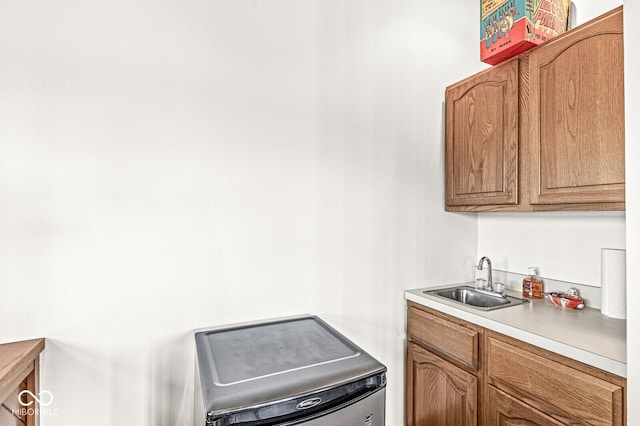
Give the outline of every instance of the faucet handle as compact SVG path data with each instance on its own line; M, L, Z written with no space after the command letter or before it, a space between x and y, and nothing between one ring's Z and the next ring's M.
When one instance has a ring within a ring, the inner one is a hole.
M483 278L477 278L475 281L475 287L479 289L485 289L487 280Z

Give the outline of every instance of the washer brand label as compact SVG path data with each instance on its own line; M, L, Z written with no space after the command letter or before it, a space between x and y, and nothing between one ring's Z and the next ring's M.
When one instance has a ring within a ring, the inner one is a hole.
M371 414L365 417L364 426L373 426L373 414Z
M311 408L321 403L322 399L318 397L313 397L315 398L310 398L303 401L302 401L296 405L296 409L300 410L307 409Z

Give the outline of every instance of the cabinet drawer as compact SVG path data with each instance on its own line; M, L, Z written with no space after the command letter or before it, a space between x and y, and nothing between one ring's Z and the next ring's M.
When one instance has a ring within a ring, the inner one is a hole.
M583 422L594 425L624 425L623 398L623 387L582 372L560 363L545 358L500 340L490 337L488 341L488 379L490 384L502 389L528 404L546 413L556 419L570 424Z
M478 371L478 349L479 335L478 331L463 326L452 322L419 309L411 307L408 313L408 332L409 338L441 355L475 371Z

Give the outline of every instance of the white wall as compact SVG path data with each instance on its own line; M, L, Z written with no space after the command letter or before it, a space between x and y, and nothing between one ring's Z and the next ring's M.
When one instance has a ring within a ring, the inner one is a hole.
M572 20L571 25L574 27L586 22L623 4L623 0L571 0L571 16Z
M491 257L496 268L525 274L528 266L537 266L540 276L561 280L580 283L600 287L600 248L625 248L625 212L593 212L589 213L571 212L548 213L508 214L478 214L478 256L486 255ZM579 25L608 11L623 3L619 0L574 0L572 4L573 10L574 26Z
M600 287L601 275L601 248L625 248L625 212L547 212L521 214L523 213L478 215L478 256L487 255L492 259L495 268L518 273L527 274L527 266L537 266L538 274L543 277Z
M107 425L185 425L191 423L194 328L307 312L319 314L389 366L388 425L402 424L403 386L404 289L466 278L476 255L476 216L443 212L443 138L442 103L444 86L469 75L477 65L477 0L433 5L419 0L369 2L362 0L272 0L93 2L69 1L0 2L0 322L0 342L47 336L41 386L54 394L53 412L42 417L42 426Z
M416 0L369 2L362 0L273 0L94 2L0 2L0 242L0 342L47 336L42 387L53 392L56 415L43 416L42 426L83 426L90 417L95 425L190 425L193 357L192 329L226 323L307 312L319 314L389 366L388 425L402 424L404 289L466 279L478 254L496 256L502 234L492 232L497 217L471 214L446 214L443 210L443 135L442 104L444 87L485 67L478 60L478 1L433 4ZM580 241L580 247L599 247L606 241L625 242L622 218L615 214L584 214L577 220L599 241ZM575 226L575 217L505 216L505 224L551 239L549 223ZM619 2L578 1L577 17L581 22L616 6ZM638 207L637 195L629 187L626 244L630 254L637 241L630 234ZM530 262L521 254L508 260L513 267ZM559 254L573 261L583 256L571 255L568 243ZM556 257L549 253L536 262L542 268ZM566 241L581 236L583 230L571 230ZM517 238L506 245L515 250L521 243ZM630 380L630 398L639 394ZM630 362L630 374L638 377L637 367ZM640 321L630 313L629 328ZM583 269L571 264L572 277ZM630 336L629 350L640 345Z

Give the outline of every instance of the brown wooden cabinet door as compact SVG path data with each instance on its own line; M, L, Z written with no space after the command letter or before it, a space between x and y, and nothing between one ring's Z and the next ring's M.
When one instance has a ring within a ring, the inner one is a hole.
M520 401L497 389L492 386L488 386L486 405L486 426L561 426L564 424L559 422L539 411L526 405Z
M518 205L518 137L519 133L518 120L518 57L485 71L447 88L446 93L446 172L446 207L498 205Z
M598 203L619 203L615 208L624 210L624 116L623 31L622 8L584 25L580 30L551 41L531 51L529 58L530 118L529 140L532 169L531 168L531 204Z
M546 351L525 348L522 344L503 340L494 336L486 338L487 369L487 383L512 395L559 421L569 424L584 424L606 426L621 426L625 425L624 400L625 391L622 385L578 370L566 359L550 359Z
M407 390L406 398L407 422L408 426L468 426L477 424L477 381L476 377L455 366L413 343L409 343L408 347L406 380Z

